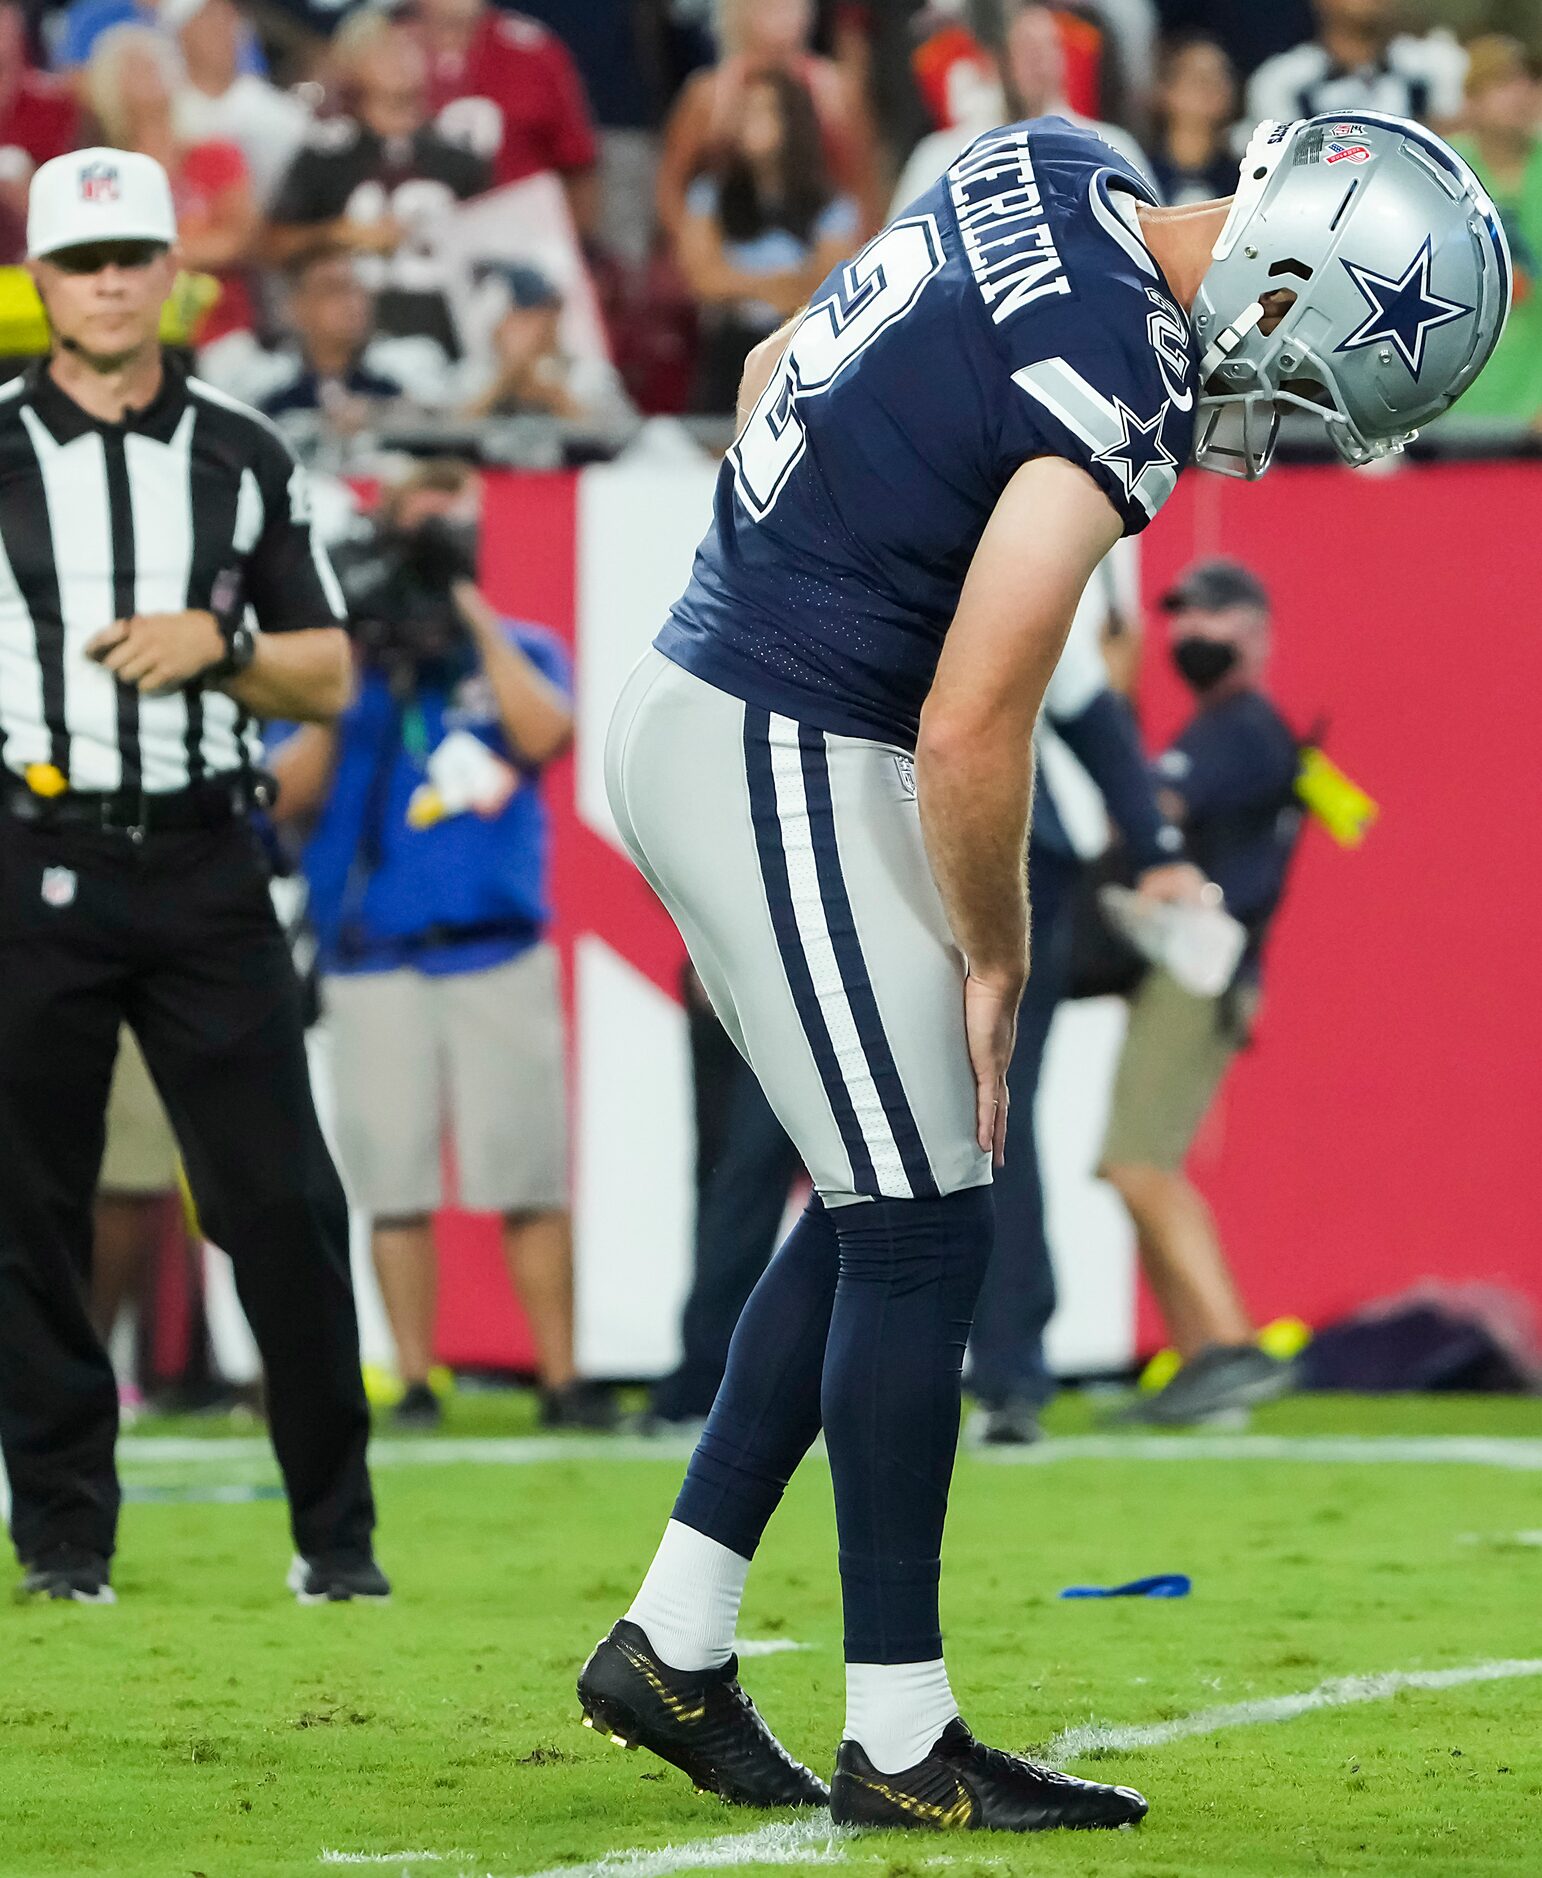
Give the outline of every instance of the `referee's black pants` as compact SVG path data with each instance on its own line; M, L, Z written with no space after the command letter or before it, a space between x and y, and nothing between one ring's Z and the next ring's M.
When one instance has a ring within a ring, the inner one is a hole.
M239 820L213 829L150 833L139 844L118 833L24 823L0 807L0 1442L12 1493L11 1536L24 1563L64 1543L111 1556L120 1500L114 1461L118 1398L110 1362L90 1323L87 1305L94 1200L120 1019L135 1031L173 1124L205 1233L231 1256L239 1294L264 1361L271 1435L288 1492L295 1545L303 1555L367 1553L375 1515L365 1460L369 1421L362 1387L344 1193L318 1125L307 1070L298 983L268 896L267 873L254 832Z

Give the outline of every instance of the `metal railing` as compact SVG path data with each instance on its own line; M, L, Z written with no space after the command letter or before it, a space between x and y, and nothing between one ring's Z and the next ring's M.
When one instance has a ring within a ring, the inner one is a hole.
M486 467L549 471L614 460L649 436L687 441L707 457L720 457L733 439L734 425L731 415L637 418L597 425L533 414L479 419L411 413L385 414L378 424L340 436L320 414L304 413L285 417L282 427L302 459L315 469L345 476L369 475L404 457L456 455ZM1422 433L1407 453L1416 463L1542 458L1542 432L1521 423L1467 420L1453 414ZM1284 463L1331 463L1337 460L1321 429L1305 416L1284 421L1277 459Z

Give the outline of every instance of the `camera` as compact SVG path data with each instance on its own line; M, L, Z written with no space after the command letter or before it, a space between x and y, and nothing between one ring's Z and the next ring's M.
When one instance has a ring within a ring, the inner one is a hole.
M433 515L409 531L385 523L334 550L333 560L348 608L351 632L367 664L384 675L395 695L405 696L432 684L449 682L466 670L472 660L470 636L451 592L456 582L476 578L476 524Z

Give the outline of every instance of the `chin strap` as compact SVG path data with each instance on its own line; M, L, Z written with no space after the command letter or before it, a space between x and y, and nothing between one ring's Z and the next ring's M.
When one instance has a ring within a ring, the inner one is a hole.
M1199 370L1199 382L1202 391L1207 388L1211 377L1260 323L1265 314L1261 301L1255 300L1239 314L1235 321L1218 334L1203 356Z

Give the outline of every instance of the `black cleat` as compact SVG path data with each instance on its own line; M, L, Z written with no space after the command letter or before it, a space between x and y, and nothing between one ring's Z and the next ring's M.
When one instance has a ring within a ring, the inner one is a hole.
M1117 1418L1128 1423L1176 1427L1197 1426L1235 1416L1244 1416L1251 1408L1280 1398L1293 1387L1297 1367L1292 1361L1276 1359L1253 1344L1235 1346L1211 1345L1186 1362L1164 1388L1152 1395L1139 1398Z
M302 1606L348 1601L386 1602L391 1596L391 1586L372 1556L341 1556L295 1557L286 1579L287 1586Z
M593 1651L576 1684L585 1724L623 1748L643 1747L685 1772L699 1790L735 1804L764 1807L827 1806L830 1792L808 1768L794 1761L776 1739L737 1680L737 1659L732 1657L721 1669L690 1672L676 1670L659 1661L643 1629L623 1619Z
M613 1432L619 1424L619 1409L613 1392L607 1385L584 1380L576 1380L555 1388L540 1390L538 1416L540 1428L549 1431Z
M75 1546L61 1544L30 1562L17 1594L22 1599L35 1597L97 1605L116 1604L116 1596L109 1582L109 1565L106 1559Z
M1025 1832L1053 1829L1107 1829L1137 1824L1147 1813L1147 1801L1133 1789L1089 1783L978 1743L961 1718L954 1718L923 1762L892 1776L876 1771L858 1743L846 1739L839 1747L832 1786L831 1813L835 1824L938 1830L980 1829Z
M1036 1444L1044 1438L1036 1406L1024 1399L1014 1398L984 1411L977 1438L983 1446L1026 1446Z

